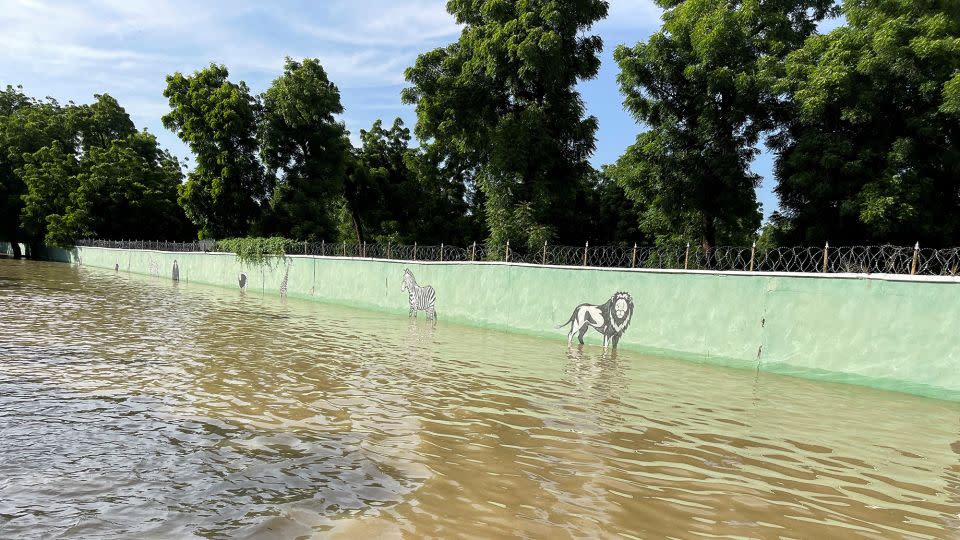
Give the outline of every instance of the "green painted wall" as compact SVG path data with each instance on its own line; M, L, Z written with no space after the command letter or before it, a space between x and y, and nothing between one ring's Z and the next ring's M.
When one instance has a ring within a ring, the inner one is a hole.
M407 295L400 290L403 268L411 268L420 284L436 288L439 322L455 322L566 340L565 330L556 329L580 303L602 304L616 291L630 292L636 305L632 322L621 342L621 347L682 358L865 385L949 399L960 399L960 340L956 339L960 313L960 280L953 278L868 277L861 275L803 275L653 271L546 267L492 263L427 263L295 256L274 260L272 266L245 267L231 254L162 252L79 247L71 255L83 265L169 277L176 259L180 280L237 288L240 271L248 273L248 290L275 295L288 270L288 295L402 314L408 311ZM601 336L591 329L586 344L599 346Z

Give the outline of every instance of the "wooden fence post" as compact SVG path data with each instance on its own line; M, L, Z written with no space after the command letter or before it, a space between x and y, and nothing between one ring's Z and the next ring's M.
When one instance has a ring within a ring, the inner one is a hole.
M588 254L589 245L589 241L586 241L585 245L585 249L583 259L583 266L587 266Z
M911 268L911 275L915 275L917 271L918 262L919 248L919 242L917 242L914 248L912 261Z
M689 254L690 248L690 244L691 243L687 242L686 247L684 263L684 270L688 269Z
M472 245L471 256L471 261L475 261L476 259L476 241L474 241Z
M544 265L546 265L547 250L547 241L545 241L544 244L543 248L542 263Z
M637 248L637 244L635 243L633 247L631 259L631 268L635 268L636 262Z
M445 244L441 243L440 250L440 254L439 258L440 262L443 262L444 250L444 245Z
M413 248L413 260L416 261L417 253L417 243L415 240Z
M751 252L749 267L749 271L752 272L754 269L755 252L756 248L756 242L754 241L752 245Z
M386 258L389 259L391 258L391 245L392 241L390 240L388 240L388 244L386 254Z
M822 269L822 273L827 273L828 269L829 242L827 241L825 244L823 260Z
M505 256L505 262L509 262L510 248L510 242L508 239L506 243Z

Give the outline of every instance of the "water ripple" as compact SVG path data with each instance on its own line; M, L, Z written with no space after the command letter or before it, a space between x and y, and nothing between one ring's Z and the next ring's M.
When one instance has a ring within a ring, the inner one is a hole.
M960 407L955 403L623 353L605 354L596 346L568 352L564 343L420 321L350 309L64 265L0 260L0 537L290 538L323 535L350 537L672 537L939 538L960 536Z

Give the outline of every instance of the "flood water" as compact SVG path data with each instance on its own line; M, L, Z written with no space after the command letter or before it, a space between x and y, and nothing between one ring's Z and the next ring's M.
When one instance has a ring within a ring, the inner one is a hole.
M595 333L583 350L568 350L564 339L552 341L402 317L62 264L0 260L0 538L307 538L311 537L570 538L752 537L757 538L960 538L960 404L868 389L645 356L622 351L604 356Z

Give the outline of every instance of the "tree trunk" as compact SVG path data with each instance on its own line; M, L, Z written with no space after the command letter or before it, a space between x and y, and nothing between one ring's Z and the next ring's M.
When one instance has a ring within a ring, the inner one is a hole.
M357 244L358 245L362 244L364 236L363 231L362 221L357 211L351 208L351 213L352 219L354 226Z
M712 215L704 212L702 216L701 230L702 234L702 245L707 268L714 268L714 250L716 243L716 226L715 221Z

